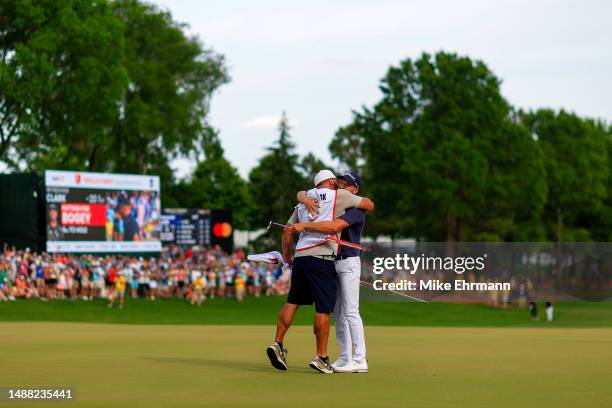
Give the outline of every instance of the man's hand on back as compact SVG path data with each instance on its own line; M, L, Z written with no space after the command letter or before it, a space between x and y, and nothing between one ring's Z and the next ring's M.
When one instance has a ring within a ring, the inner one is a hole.
M318 205L318 200L309 198L307 198L304 203L303 203L311 216L311 217L315 218L318 214L319 210Z
M315 218L318 214L319 210L318 204L318 200L314 199L311 198L307 196L307 192L303 191L299 191L301 192L298 192L297 197L298 201L304 205L308 211L311 217Z

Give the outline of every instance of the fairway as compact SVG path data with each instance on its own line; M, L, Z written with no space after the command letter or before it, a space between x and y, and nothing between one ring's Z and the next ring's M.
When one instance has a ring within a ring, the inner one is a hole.
M124 406L136 407L239 406L318 406L323 402L329 406L503 407L518 406L556 407L563 406L612 406L612 395L609 391L610 368L612 364L612 328L473 328L367 327L370 374L320 375L307 366L313 352L312 328L301 326L292 328L286 340L289 351L290 371L280 373L269 366L264 350L272 337L274 328L270 326L115 325L111 324L25 322L21 323L0 323L0 342L4 354L0 362L0 385L5 386L43 386L74 387L76 391L76 406L91 407ZM338 354L333 338L332 356ZM19 403L21 407L43 405Z

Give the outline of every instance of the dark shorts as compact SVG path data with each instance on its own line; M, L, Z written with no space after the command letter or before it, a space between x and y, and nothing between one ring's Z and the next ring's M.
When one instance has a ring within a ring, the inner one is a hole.
M326 260L311 256L303 256L294 258L292 270L291 285L288 296L287 303L301 305L311 305L314 303L316 312L321 313L332 313L335 305L337 293L337 277L333 260Z

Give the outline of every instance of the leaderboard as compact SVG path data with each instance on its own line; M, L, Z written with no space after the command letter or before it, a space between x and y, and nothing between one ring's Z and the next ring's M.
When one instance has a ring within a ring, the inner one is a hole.
M160 221L160 237L163 242L169 242L181 245L205 245L207 246L211 244L210 233L211 229L210 222L210 210L186 209L164 209Z
M231 210L215 209L189 209L180 208L176 209L163 209L160 219L160 240L164 243L172 243L183 246L198 245L209 246L220 245L224 250L229 252L233 250L233 239L232 216Z

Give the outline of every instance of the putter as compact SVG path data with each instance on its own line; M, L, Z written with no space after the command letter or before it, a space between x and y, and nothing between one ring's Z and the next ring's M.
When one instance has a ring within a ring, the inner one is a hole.
M288 227L287 225L274 222L272 221L273 220L269 221L268 225L265 231L267 233L270 229L272 225L278 226L284 228Z
M290 227L287 225L278 223L271 221L270 220L268 227L268 229L266 231L273 225L284 228Z

